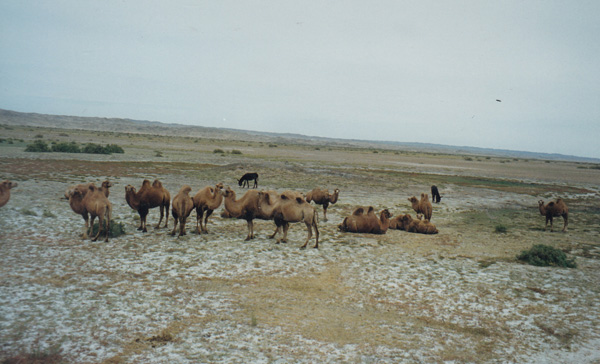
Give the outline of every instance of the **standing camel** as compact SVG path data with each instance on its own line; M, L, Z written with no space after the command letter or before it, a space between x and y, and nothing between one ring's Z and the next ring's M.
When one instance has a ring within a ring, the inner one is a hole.
M10 180L6 180L1 183L0 184L0 207L4 206L9 201L10 197L10 189L17 187L19 185L15 182L9 181Z
M420 201L414 196L408 199L411 203L412 207L417 214L423 214L426 220L431 220L432 214L432 205L429 199L427 194L423 193L422 192Z
M221 205L223 198L221 191L224 188L223 183L219 183L213 187L209 186L205 187L196 193L196 195L192 198L195 209L196 209L197 219L196 229L198 234L204 233L208 233L207 226L207 221L210 215ZM204 220L204 225L202 222L204 213L206 213Z
M194 207L194 203L192 199L189 195L192 189L189 185L184 185L173 199L171 208L171 212L174 219L174 226L171 235L175 235L177 227L178 221L180 226L179 237L185 235L186 235L185 226L187 219Z
M329 194L328 190L326 189L323 190L318 188L314 188L313 190L307 193L306 197L306 201L309 202L314 201L315 203L323 206L324 217L324 221L327 221L327 217L326 214L329 204L335 204L338 200L340 190L336 188L333 194Z
M94 184L92 183L87 183L68 187L64 195L64 199L67 199L72 210L74 213L81 215L85 222L85 229L83 235L84 240L90 234L93 227L95 216L93 216L91 222L89 220L89 214L84 206L83 199L89 190L89 186ZM109 190L113 185L109 180L105 180L99 189L108 199L110 193ZM78 192L75 196L74 192L77 190Z
M125 187L126 195L125 197L128 204L131 208L137 211L140 217L140 225L137 229L147 233L146 222L147 214L151 208L160 207L160 219L155 228L158 229L165 215L165 210L166 208L165 228L167 227L168 221L170 202L170 193L164 188L159 180L155 180L151 185L149 180L145 179L140 189L137 193L135 187L129 185Z
M106 236L105 241L108 241L112 211L112 206L102 189L96 187L92 182L88 184L82 184L70 189L67 191L71 208L77 213L81 214L84 218L86 225L83 236L84 240L88 235L88 231L91 227L88 229L88 215L92 216L92 222L97 216L99 219L99 227L98 232L92 240L96 241L104 229L104 218L107 221L105 231Z
M258 191L254 190L248 190L240 199L236 199L236 193L228 186L224 189L220 190L220 192L224 197L224 201L225 209L231 218L242 219L246 220L248 232L247 234L246 241L254 239L253 220L256 216L258 208L257 209L258 197Z
M568 222L568 209L566 205L562 199L558 198L556 202L552 201L545 205L542 199L538 201L540 214L546 217L545 231L547 227L549 221L551 225L551 233L553 230L553 217L557 217L562 216L564 220L564 226L562 230L563 232L567 232Z

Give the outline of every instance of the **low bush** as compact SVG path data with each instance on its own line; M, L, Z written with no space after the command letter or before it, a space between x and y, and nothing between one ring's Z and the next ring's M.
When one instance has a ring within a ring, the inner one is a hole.
M499 224L500 225L496 225L495 230L496 233L506 233L507 231L507 227L503 225Z
M239 150L235 150L235 149L231 151L231 154L237 155L241 155L243 153Z
M118 237L122 235L126 234L124 224L121 222L117 222L113 220L111 220L109 233L109 237L112 238ZM99 222L97 221L96 221L92 229L92 234L90 235L95 236L98 232L99 226ZM106 227L106 221L104 221L104 227Z
M37 140L32 144L28 145L25 150L27 152L50 152L51 150L46 142L41 140Z
M124 153L123 148L117 145L111 144L104 146L93 143L88 143L81 147L74 142L64 142L54 143L50 148L45 141L37 140L26 147L25 152L51 152L74 153L103 154Z
M60 142L53 145L52 144L51 150L52 152L73 153L80 153L81 151L79 146L74 142L66 143L68 142Z
M223 154L225 153L224 150L220 149L215 149L214 148L213 153L218 153Z
M560 250L544 244L537 244L530 249L523 252L517 256L517 260L523 261L529 264L537 266L555 266L571 268L576 268L576 264L574 258L568 259L565 253Z

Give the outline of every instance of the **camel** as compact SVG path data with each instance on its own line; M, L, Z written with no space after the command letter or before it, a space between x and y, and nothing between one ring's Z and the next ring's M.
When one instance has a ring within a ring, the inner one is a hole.
M271 190L267 191L263 191L259 192L258 211L255 217L264 220L274 220L276 208L281 200L294 200L306 202L302 193L294 191L285 191L281 193ZM279 227L276 225L274 232L268 238L273 239L279 231ZM283 228L287 230L287 227Z
M187 219L191 212L194 208L194 201L189 195L192 189L189 185L184 185L173 199L171 208L171 212L174 219L174 226L171 235L175 235L176 229L179 221L180 229L178 237L186 235L185 226Z
M323 190L318 188L314 188L313 190L307 193L306 197L306 201L309 202L314 201L315 203L323 206L324 217L324 221L327 221L326 213L328 208L329 204L335 204L338 199L340 190L336 188L333 194L329 194L327 189Z
M108 242L110 228L110 224L112 212L112 204L110 203L103 190L97 187L92 183L87 184L81 184L76 186L68 191L70 205L74 211L81 214L86 222L86 229L83 235L84 239L88 237L88 223L87 218L89 214L92 218L92 227L93 225L93 220L98 216L99 222L99 227L98 232L92 241L97 241L98 238L103 230L105 230L105 242ZM106 217L106 228L104 228L104 220Z
M408 199L411 203L413 208L417 214L423 214L426 220L431 220L432 214L432 204L429 202L428 195L422 192L420 201L414 196Z
M367 209L367 213L365 214L365 209L361 207L356 208L352 214L344 219L342 223L338 225L339 231L359 233L384 234L387 232L390 224L391 213L387 209L383 209L380 213L380 217L379 218L375 215L373 206L369 206Z
M77 214L81 215L85 222L85 229L83 235L83 239L87 238L93 227L95 216L92 216L91 222L89 219L89 215L83 203L83 199L89 190L89 186L94 184L92 183L87 183L68 187L64 195L64 199L67 199L72 210ZM108 198L109 194L110 194L109 189L114 185L109 181L107 180L102 182L102 186L98 189ZM76 189L80 190L79 191L78 197L72 198L71 197Z
M279 235L276 244L283 242L287 242L287 235L290 223L304 222L307 228L307 237L305 242L301 249L306 248L308 243L312 237L312 230L315 229L315 245L312 247L318 249L318 242L319 234L317 222L317 215L315 209L298 193L289 191L281 194L274 198L269 193L261 191L258 195L258 207L267 215L272 215L277 228L276 230ZM270 206L269 211L264 206Z
M223 183L219 183L213 187L209 186L205 187L196 193L196 195L192 198L194 206L196 210L197 218L196 229L198 234L204 233L208 233L207 226L207 221L210 215L222 204L223 196L220 192L223 188ZM203 217L204 219L204 224L202 223ZM205 218L204 213L206 213Z
M398 215L390 220L390 222L389 229L402 230L406 230L403 219L403 218L408 215Z
M17 187L19 185L15 182L13 182L8 180L4 180L0 185L0 207L6 205L10 198L10 189Z
M253 188L257 188L258 184L257 182L258 180L258 174L256 173L245 173L238 181L238 186L243 187L245 184L249 189L249 181L254 180L254 184Z
M247 191L240 199L236 199L236 193L228 186L220 190L220 192L224 198L225 209L232 218L243 219L247 221L248 233L245 242L254 239L253 220L255 218L257 211L258 195L258 191L252 190Z
M426 234L437 234L438 232L437 228L428 220L412 219L411 215L408 214L403 216L403 223L406 231L408 232Z
M558 198L555 202L552 201L545 205L542 199L538 201L540 214L546 217L545 231L547 227L549 221L551 225L551 232L553 232L553 217L557 217L562 216L564 220L564 226L562 230L563 232L567 232L568 222L568 209L566 205L562 199Z
M164 228L167 228L170 202L170 193L164 188L159 180L155 180L151 185L149 180L145 179L140 189L137 193L135 187L128 185L125 187L126 195L125 197L128 204L131 208L137 211L140 217L140 225L137 229L147 233L146 222L147 215L150 208L160 207L160 219L155 228L158 229L165 215L165 208L166 210L166 215Z

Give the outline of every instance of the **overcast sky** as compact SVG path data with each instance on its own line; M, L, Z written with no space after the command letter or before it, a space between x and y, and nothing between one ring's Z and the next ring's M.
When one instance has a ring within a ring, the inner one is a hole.
M557 153L600 158L600 1L351 1L256 1L189 0L151 1L50 1L0 0L0 108L26 112L87 116L117 117L186 124L342 138L419 142Z

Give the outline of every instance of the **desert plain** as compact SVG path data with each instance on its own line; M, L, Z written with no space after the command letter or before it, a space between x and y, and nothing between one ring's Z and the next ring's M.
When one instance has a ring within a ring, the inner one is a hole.
M128 132L0 125L0 179L18 182L7 205L0 209L0 359L46 357L69 363L596 363L600 361L600 170L599 163L429 151L387 145L298 140L291 138L237 138L158 134L151 131ZM320 249L300 249L307 232L302 224L291 225L288 243L278 245L267 236L275 229L272 221L255 220L256 239L245 242L246 222L222 217L223 205L209 218L208 234L195 234L196 214L192 211L184 237L170 236L173 220L169 215L168 228L154 229L159 217L158 209L150 210L147 234L136 230L140 217L125 202L125 185L141 186L143 179L160 180L173 196L186 183L195 191L221 182L243 195L236 179L246 172L259 172L259 189L309 191L316 187L341 190L337 204L329 206L327 222L319 205ZM434 204L432 220L440 232L434 236L389 229L385 235L341 233L336 226L358 206L372 206L378 211L387 208L394 216L413 212L407 198L430 192L431 185L437 185L443 197L440 204ZM98 184L107 179L114 184L110 192L114 221L124 226L125 234L101 243L81 239L84 219L72 212L63 195L70 185L91 182ZM120 145L124 154L25 153L25 147L36 140ZM577 263L577 268L537 267L518 261L515 256L536 244L545 244L562 250ZM554 233L544 229L545 218L538 212L538 200L548 201L562 197L569 207L569 231L562 233L563 218L554 219Z

